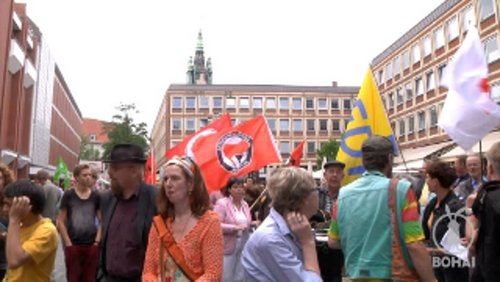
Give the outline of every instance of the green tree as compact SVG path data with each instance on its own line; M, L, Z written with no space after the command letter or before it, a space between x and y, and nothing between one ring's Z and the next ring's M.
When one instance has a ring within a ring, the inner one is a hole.
M120 113L114 115L112 121L104 124L104 130L108 137L109 141L103 144L104 150L103 158L107 160L114 145L122 143L136 144L142 147L146 151L148 147L148 133L146 127L148 126L143 122L135 124L131 114L138 114L135 104L121 104L116 108Z
M317 151L317 165L320 169L323 161L323 157L324 157L328 160L334 160L340 147L340 143L333 139L331 139L320 147Z
M100 160L100 152L91 144L90 143L88 137L82 135L81 137L80 152L79 159L82 160L90 160L95 161Z

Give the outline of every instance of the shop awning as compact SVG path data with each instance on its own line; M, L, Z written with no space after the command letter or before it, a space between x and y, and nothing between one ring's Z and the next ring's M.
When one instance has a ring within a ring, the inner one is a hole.
M412 163L415 161L423 161L423 159L429 156L434 154L440 150L444 148L453 144L454 143L449 141L447 142L443 142L415 148L408 148L402 150L402 157L401 155L395 158L394 163L399 165L403 163L403 156L406 163Z
M479 141L478 143L474 145L472 149L470 151L466 151L460 147L457 147L440 157L440 159L444 160L445 161L452 161L457 157L461 155L466 155L472 153L479 153ZM485 153L489 150L494 143L500 141L500 131L496 131L490 133L482 139L481 144L482 142L482 152Z

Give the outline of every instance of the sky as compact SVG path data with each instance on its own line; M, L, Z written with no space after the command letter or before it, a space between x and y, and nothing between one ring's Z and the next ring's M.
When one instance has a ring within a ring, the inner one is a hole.
M70 89L84 117L110 121L120 103L128 104L135 103L139 112L134 116L135 122L146 122L150 131L164 95L170 84L185 83L188 58L195 53L198 31L202 29L205 58L212 57L213 84L265 84L327 86L336 80L339 86L359 86L370 63L374 58L441 4L444 0L375 0L319 0L309 1L287 0L259 0L249 1L227 0L185 0L181 1L149 0L134 1L124 0L15 0L19 3L27 3L27 13L41 30Z

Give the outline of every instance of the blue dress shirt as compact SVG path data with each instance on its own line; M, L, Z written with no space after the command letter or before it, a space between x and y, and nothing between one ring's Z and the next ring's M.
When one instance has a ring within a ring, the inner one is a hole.
M295 238L288 227L285 220L277 211L272 208L269 215L252 235L244 248L242 258L242 264L245 271L246 281L252 282L271 281L312 281L310 282L323 281L317 273L304 269L303 256L300 243Z

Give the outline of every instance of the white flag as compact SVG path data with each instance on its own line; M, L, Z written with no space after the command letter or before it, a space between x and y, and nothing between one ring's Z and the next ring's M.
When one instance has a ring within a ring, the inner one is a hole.
M438 125L445 130L448 135L461 147L467 151L494 128L500 124L500 107L490 99L488 81L488 68L483 47L480 40L478 31L475 27L471 26L462 44L447 68L443 80L443 84L448 87L448 92L439 120Z

